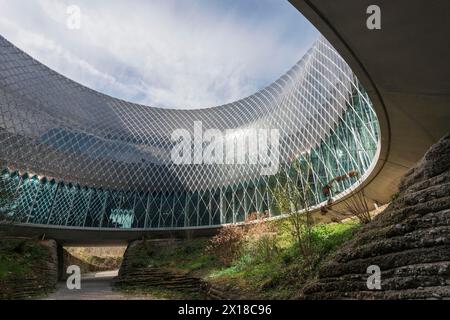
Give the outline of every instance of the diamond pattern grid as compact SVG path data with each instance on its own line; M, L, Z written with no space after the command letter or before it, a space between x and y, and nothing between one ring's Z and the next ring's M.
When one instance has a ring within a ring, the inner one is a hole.
M1 187L13 192L15 196L13 215L18 222L76 227L154 229L207 226L244 221L252 213L267 213L272 217L280 214L273 199L273 189L287 178L301 186L312 190L311 203L318 206L327 200L322 191L325 184L335 177L356 169L362 176L374 164L379 146L379 131L377 118L367 94L349 67L327 41L321 37L295 66L271 85L251 96L229 104L212 108L192 110L178 110L154 108L112 98L82 86L56 73L33 59L0 36L0 143ZM261 176L262 164L204 165L174 165L170 158L170 152L174 145L170 135L175 129L184 128L192 132L194 121L201 121L204 129L278 129L280 133L280 169L272 176ZM362 181L355 177L337 182L334 197L341 195ZM296 169L295 163L308 165L311 169L307 177Z

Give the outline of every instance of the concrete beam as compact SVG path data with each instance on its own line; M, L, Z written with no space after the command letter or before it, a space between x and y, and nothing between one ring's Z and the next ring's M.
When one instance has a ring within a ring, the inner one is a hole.
M59 226L34 225L28 224L4 225L0 225L0 232L6 236L18 236L39 239L54 239L59 245L66 246L113 246L126 245L131 241L143 239L162 239L179 238L177 239L190 238L211 237L217 233L218 227L212 227L174 230L164 229L157 230L129 229L79 228Z

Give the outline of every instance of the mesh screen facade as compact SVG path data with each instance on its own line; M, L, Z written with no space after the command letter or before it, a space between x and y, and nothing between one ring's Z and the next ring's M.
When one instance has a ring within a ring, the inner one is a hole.
M313 205L318 206L328 199L322 188L333 178L356 170L359 174L337 183L334 196L339 197L363 181L364 176L376 161L379 144L379 132L377 119L368 96L349 67L325 39L320 38L294 67L270 86L244 99L218 107L193 110L160 109L127 102L107 96L87 88L49 69L0 37L0 145L1 185L15 195L13 216L18 222L44 225L105 228L189 228L241 222L252 212L265 212L272 216L279 215L273 196L274 188L287 178L302 186L309 185L313 191ZM195 121L200 121L204 129L278 129L280 133L280 170L272 176L261 175L261 164L174 164L170 155L175 143L171 138L173 131L180 128L192 130ZM312 168L307 175L296 169L295 163L307 163Z

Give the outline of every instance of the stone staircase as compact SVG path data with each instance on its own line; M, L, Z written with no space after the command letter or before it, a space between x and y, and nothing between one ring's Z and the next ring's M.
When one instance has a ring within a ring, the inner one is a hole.
M387 209L376 217L373 222L363 227L354 238L337 251L320 269L318 279L305 286L299 298L315 299L450 299L450 135L447 135L429 150L420 163L408 172L402 181L397 199L393 201ZM369 290L367 286L367 268L373 264L381 268L381 290Z
M121 267L120 266L119 274L115 282L115 286L140 289L148 287L162 288L169 290L181 291L202 297L204 296L206 287L202 279L180 270L160 267L136 267L132 262L136 253L135 247L143 245L143 241L138 240L129 244L125 252ZM151 241L151 245L156 248L165 246L166 245L173 245L174 240L162 240L158 241Z
M205 293L205 298L208 300L237 300L242 299L242 297L234 292L236 289L229 287L230 288L224 287L220 287L217 285L205 282L204 285L203 289Z
M206 289L206 299L209 300L230 300L230 296L229 298L223 291L216 288L212 286L208 286Z
M163 268L147 267L137 268L125 274L120 275L114 284L120 286L125 286L128 288L137 288L154 287L194 293L198 293L202 292L202 280L199 278L191 276L188 274L175 270Z
M232 287L214 285L203 279L182 271L174 269L157 267L138 267L133 264L137 253L142 246L146 245L151 247L155 250L164 249L164 247L176 245L179 240L171 239L165 239L161 240L147 240L145 245L144 240L137 240L130 243L125 251L121 267L120 266L119 274L115 282L115 286L129 288L142 289L147 287L164 288L164 289L182 291L188 293L192 293L193 297L211 300L223 300L238 299L239 295L233 293Z

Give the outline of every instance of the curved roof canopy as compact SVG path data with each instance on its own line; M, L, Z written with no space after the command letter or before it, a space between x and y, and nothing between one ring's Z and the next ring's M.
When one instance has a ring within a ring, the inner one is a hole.
M0 127L4 135L13 137L2 141L2 159L12 167L64 181L84 185L125 190L200 190L229 184L258 177L261 165L174 165L170 156L176 141L171 136L176 129L186 129L193 134L194 122L201 122L203 130L214 128L221 131L251 128L282 129L281 136L280 163L287 164L302 153L310 150L326 137L342 117L349 94L354 90L354 76L347 65L323 38L319 39L307 53L290 71L268 87L248 97L229 104L207 109L191 110L179 110L155 108L127 102L93 91L58 74L33 59L4 39L0 37L0 97L2 112ZM230 140L233 136L229 135L224 138Z

